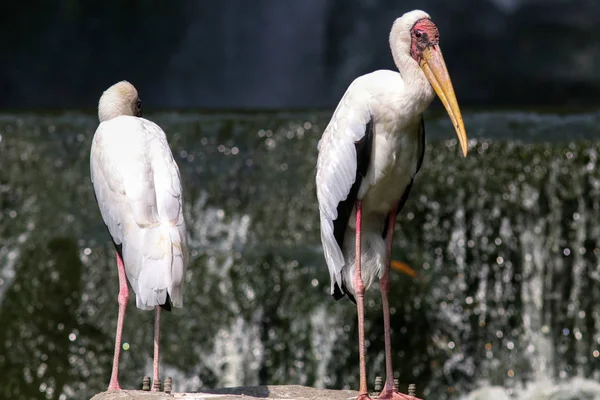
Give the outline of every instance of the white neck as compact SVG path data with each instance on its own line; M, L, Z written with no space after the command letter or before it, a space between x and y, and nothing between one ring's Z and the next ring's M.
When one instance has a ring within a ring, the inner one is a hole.
M404 82L405 90L407 97L406 101L410 102L412 107L415 112L420 113L424 112L435 96L433 89L417 62L410 55L412 40L411 35L411 31L416 22L425 18L429 18L428 14L420 10L415 10L404 14L394 22L390 33L389 42L394 61Z
M408 54L395 54L393 47L392 49L395 63L404 82L406 93L410 101L414 102L414 108L419 113L423 113L435 97L435 93L430 83L416 61Z

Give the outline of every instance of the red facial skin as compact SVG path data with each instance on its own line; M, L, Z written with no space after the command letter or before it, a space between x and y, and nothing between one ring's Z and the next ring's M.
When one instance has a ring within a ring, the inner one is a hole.
M439 33L435 24L429 18L424 18L417 21L411 30L411 49L410 51L411 57L419 63L421 62L423 51L430 46L436 46L439 42Z

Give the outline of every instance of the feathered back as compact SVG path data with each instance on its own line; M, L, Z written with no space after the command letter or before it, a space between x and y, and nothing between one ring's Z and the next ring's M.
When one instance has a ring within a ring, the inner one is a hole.
M166 303L168 294L174 307L183 307L183 283L189 256L187 242L187 234L182 208L183 204L180 174L163 131L151 121L131 116L118 116L100 124L95 134L92 146L90 163L92 182L101 213L115 244L121 245L127 276L136 294L137 308L150 309Z

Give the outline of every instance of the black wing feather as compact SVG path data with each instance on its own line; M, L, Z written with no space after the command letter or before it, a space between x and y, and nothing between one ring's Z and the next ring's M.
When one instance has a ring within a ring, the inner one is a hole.
M419 160L417 164L417 168L415 172L415 176L417 174L420 169L422 165L424 159L425 149L425 128L423 115L421 115L420 130L419 129L420 150L420 155Z

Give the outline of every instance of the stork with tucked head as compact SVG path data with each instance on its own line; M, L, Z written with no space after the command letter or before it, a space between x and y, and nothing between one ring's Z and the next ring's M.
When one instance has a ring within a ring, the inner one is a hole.
M104 92L99 101L98 114L100 122L93 139L90 158L91 177L95 195L103 219L109 230L116 252L120 288L118 298L119 309L112 374L108 390L121 390L118 380L118 370L122 331L129 293L127 283L128 279L135 293L137 308L155 311L153 390L161 390L158 374L160 309L171 310L171 306L183 307L183 282L188 261L187 233L182 209L183 204L180 174L163 131L158 125L142 117L142 104L135 87L128 82L122 81L112 86Z
M386 382L379 399L415 399L398 392L394 386L391 354L390 317L388 297L390 260L396 217L408 198L415 176L422 164L425 145L423 114L437 93L448 113L457 133L463 154L467 155L468 145L464 125L450 78L440 49L438 29L426 12L415 10L405 14L394 22L389 39L393 58L399 71L379 70L355 79L344 94L320 140L316 179L321 225L321 237L325 258L330 272L332 294L337 300L347 294L350 299L356 302L358 314L360 371L360 400L368 399L366 377L364 330L364 294L375 278L379 279L383 307L386 362Z

